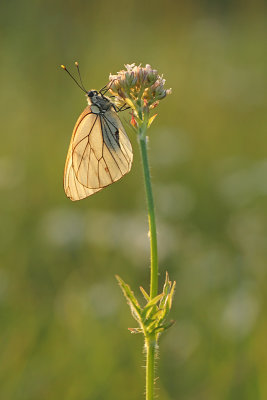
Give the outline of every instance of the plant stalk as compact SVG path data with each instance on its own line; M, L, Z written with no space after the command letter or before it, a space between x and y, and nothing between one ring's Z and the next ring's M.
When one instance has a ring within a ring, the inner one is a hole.
M145 339L146 353L146 400L153 400L154 398L154 390L155 370L155 366L156 346L157 346L156 342L156 338L150 336Z
M151 180L148 161L147 148L147 143L146 136L140 134L138 135L141 154L143 169L146 193L148 214L149 230L150 246L150 258L151 262L150 275L150 299L154 298L158 292L158 264L157 241L156 222L155 215L153 195L152 191Z
M150 299L154 298L158 292L158 265L157 242L156 222L155 215L153 195L149 167L147 149L147 142L146 133L147 125L144 123L140 128L138 134L138 140L140 148L144 177L147 202L149 229L151 263L150 274ZM155 356L157 344L156 335L148 335L145 337L146 357L146 400L153 400L154 398L155 363Z

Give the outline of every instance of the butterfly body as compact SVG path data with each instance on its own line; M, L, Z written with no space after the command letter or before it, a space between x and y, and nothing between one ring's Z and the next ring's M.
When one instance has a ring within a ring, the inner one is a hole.
M115 107L108 97L104 96L99 92L92 90L87 93L88 105L78 119L74 128L66 160L64 174L64 189L67 196L73 201L80 200L89 196L118 180L124 175L130 171L133 157L131 144L117 114Z
M108 97L101 95L95 90L92 90L87 93L87 99L88 103L91 107L92 112L96 114L104 114L104 113L112 108L115 110L115 107Z

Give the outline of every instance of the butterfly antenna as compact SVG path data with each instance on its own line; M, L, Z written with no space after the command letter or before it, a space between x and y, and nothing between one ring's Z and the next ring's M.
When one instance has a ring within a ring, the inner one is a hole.
M87 92L84 87L79 84L79 83L68 70L64 65L61 65L61 68L65 70L74 81L86 94Z
M75 65L77 68L79 76L80 81L83 88L86 92L87 92L87 91L84 86L81 76L78 62L76 60Z

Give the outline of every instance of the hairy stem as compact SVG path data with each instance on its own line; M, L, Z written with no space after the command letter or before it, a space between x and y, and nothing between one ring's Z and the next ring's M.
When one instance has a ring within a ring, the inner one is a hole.
M155 362L156 348L157 346L155 337L148 337L145 339L146 353L146 400L153 400L154 398L154 389L155 369Z

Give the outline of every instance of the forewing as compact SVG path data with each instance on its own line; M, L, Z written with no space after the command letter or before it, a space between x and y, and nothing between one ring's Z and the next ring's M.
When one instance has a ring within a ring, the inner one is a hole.
M115 111L111 110L101 114L93 114L89 105L80 116L75 126L70 144L65 167L64 186L67 196L74 200L78 200L87 197L118 180L131 169L133 155L131 145L126 133Z

